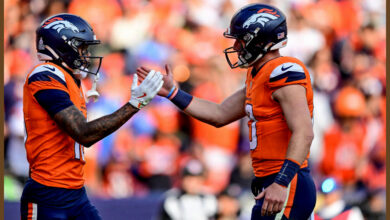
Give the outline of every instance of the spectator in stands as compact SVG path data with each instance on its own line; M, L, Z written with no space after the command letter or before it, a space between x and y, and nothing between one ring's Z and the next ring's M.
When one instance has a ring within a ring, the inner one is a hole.
M174 189L168 192L162 204L161 210L159 218L163 220L168 219L187 219L202 220L213 219L217 213L218 205L217 198L213 195L204 194L204 177L205 171L201 163L195 160L190 160L185 166L182 171L181 185L179 189Z
M218 195L218 211L216 217L217 220L233 220L238 218L240 214L240 204L237 198L237 195L235 195L231 193L229 193L229 190L223 192Z
M349 207L343 199L343 195L342 190L339 184L334 178L326 178L321 184L320 192L324 195L324 205L318 210L317 215L318 215L316 219L319 220L344 219L342 220L365 220L359 207Z
M366 133L364 124L361 120L366 111L366 104L364 96L358 89L351 87L344 87L337 95L334 104L335 113L339 120L335 122L325 134L324 137L324 142L323 157L319 165L322 173L326 175L331 175L339 178L342 184L347 184L353 187L354 184L357 179L356 173L356 169L365 154L365 149L364 140Z
M373 220L383 220L387 219L386 216L386 191L384 190L376 190L369 193L368 198L362 207L362 211L366 218L366 219Z

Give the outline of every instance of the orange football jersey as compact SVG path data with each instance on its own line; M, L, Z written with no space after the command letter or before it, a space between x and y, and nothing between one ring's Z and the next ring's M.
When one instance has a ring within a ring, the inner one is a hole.
M39 103L34 95L38 92L44 90L56 91L60 90L68 94L72 103L86 116L86 105L84 95L82 89L77 84L75 80L70 74L60 67L52 63L44 63L38 65L28 74L24 85L23 98L23 109L26 132L25 141L25 146L30 167L30 172L31 178L40 183L47 186L72 189L76 189L81 188L84 184L84 151L83 147L72 139L66 132L62 130Z
M245 109L250 121L248 122L252 164L254 170L255 176L262 177L279 172L285 160L289 141L291 136L291 132L288 127L280 104L271 97L272 93L283 86L295 84L299 84L306 88L306 95L311 116L313 111L313 93L311 85L310 76L304 64L300 61L291 57L278 57L267 62L256 72L252 68L248 69L246 84L246 94ZM307 159L309 154L301 167L302 168L307 166Z

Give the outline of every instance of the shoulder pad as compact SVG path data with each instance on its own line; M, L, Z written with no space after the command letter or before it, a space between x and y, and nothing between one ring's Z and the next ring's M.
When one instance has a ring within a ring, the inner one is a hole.
M305 72L302 66L296 63L291 62L287 62L281 64L275 68L274 69L270 75L270 82L274 82L281 79L286 78L287 78L286 82L289 82L304 79L306 78Z
M29 78L30 78L34 75L38 73L44 73L48 71L49 72L54 74L59 77L64 81L65 81L65 78L64 73L55 66L50 64L45 64L43 65L37 66L32 72L29 76Z
M50 64L45 64L35 67L35 68L28 77L28 81L30 85L31 82L38 81L48 81L49 78L48 77L50 76L66 86L66 81L64 73L59 69L55 66Z

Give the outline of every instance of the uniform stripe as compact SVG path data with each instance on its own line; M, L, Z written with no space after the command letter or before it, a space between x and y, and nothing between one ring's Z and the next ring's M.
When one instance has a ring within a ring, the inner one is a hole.
M37 204L36 203L32 203L32 220L37 220L38 215L38 211Z
M28 137L26 123L24 119L24 146L26 146L27 139Z
M289 218L291 210L295 196L297 185L298 174L296 174L292 181L291 181L289 185L290 185L290 189L289 196L287 201L286 208L284 212L284 215L288 218Z
M287 62L280 64L280 65L273 69L272 73L270 75L270 79L276 77L285 73L289 71L298 72L305 72L303 68L299 64L292 62Z
M60 78L64 81L66 81L64 73L60 70L58 66L52 63L48 64L46 64L37 66L30 75L29 77L33 76L35 74L45 71L49 71L54 74Z
M288 186L287 191L287 198L283 206L283 207L282 211L277 214L275 218L275 220L281 220L283 217L284 214L288 219L290 214L294 199L297 185L297 175L295 175L295 176Z
M28 203L28 206L27 219L30 220L32 219L32 211L33 213L32 203Z
M277 76L270 78L270 82L274 82L284 78L286 78L288 79L284 82L291 82L296 81L307 78L304 72L302 72L289 71Z
M308 219L309 220L314 220L315 219L314 216L314 211L313 211Z
M80 149L82 157L82 160L85 161L84 154L84 148L81 144L80 146Z
M65 80L64 80L56 74L52 72L48 71L44 71L36 73L30 75L28 79L28 84L31 84L32 82L39 81L46 81L50 82L53 79L59 82L65 86L66 88L67 86Z
M286 200L281 211L275 216L275 220L281 220L283 218L283 214L285 211L288 200L289 199L287 199ZM291 182L288 186L287 191L287 198L288 198L289 198L290 190Z
M27 219L30 220L37 220L38 212L37 204L35 203L28 203L28 210Z
M75 157L76 159L80 159L80 144L76 142L75 143L74 147L75 149Z

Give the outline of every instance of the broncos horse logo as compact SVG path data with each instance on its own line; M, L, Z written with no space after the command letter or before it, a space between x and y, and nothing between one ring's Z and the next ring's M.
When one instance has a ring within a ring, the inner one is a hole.
M79 32L79 30L75 25L68 21L63 20L62 18L56 17L47 21L43 26L45 29L49 29L51 28L57 30L58 33L65 28L66 29L70 29L75 33Z
M243 27L244 28L246 28L255 23L258 22L263 26L268 22L271 20L274 20L281 16L279 15L278 15L276 11L273 11L269 9L261 9L255 14L254 14L251 16L244 22Z

